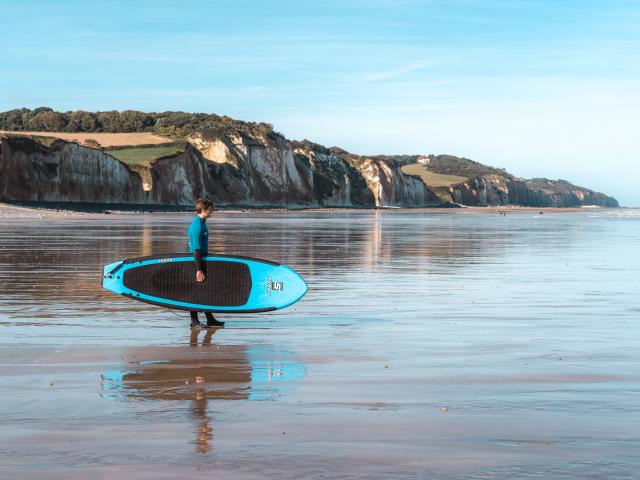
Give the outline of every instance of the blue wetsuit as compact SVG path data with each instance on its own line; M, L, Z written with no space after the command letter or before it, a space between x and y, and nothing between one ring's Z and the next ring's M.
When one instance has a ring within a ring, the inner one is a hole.
M202 260L208 253L208 239L209 235L208 228L205 221L198 216L196 216L191 223L188 230L189 246L189 251L194 254L197 270L202 271L206 276L206 262ZM219 322L213 317L212 313L207 311L205 314L208 326L223 326L224 322ZM197 311L191 311L190 314L192 327L200 324Z
M202 259L208 254L208 239L209 237L208 228L205 221L198 216L196 216L191 223L188 230L189 246L189 252L194 253L197 270L205 272L206 266Z

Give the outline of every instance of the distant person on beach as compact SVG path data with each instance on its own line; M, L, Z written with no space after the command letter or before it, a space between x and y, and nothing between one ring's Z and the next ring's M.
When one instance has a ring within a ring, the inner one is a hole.
M213 214L214 210L212 202L206 198L199 198L195 203L196 215L188 228L189 247L189 251L194 254L196 266L196 271L195 282L202 283L206 280L207 268L204 258L208 253L208 228L205 221ZM223 326L225 322L220 322L214 318L211 312L205 312L208 327ZM191 327L194 328L203 326L199 320L197 311L190 311Z

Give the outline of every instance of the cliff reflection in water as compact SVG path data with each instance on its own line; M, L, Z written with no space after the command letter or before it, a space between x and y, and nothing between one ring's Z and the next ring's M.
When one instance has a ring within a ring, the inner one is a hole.
M295 385L295 381L305 377L305 367L286 352L262 346L228 345L212 345L212 338L217 329L208 329L204 331L192 330L189 346L136 348L127 350L124 357L128 361L121 369L105 372L102 376L102 389L104 397L117 401L161 401L190 402L190 417L195 423L195 444L197 453L206 453L211 449L214 432L208 408L211 401L240 400L252 401L259 400L275 400Z
M337 212L217 214L210 222L211 253L250 256L275 260L290 265L312 281L317 276L370 271L380 268L402 268L403 272L448 271L451 267L465 268L481 257L486 262L490 257L501 256L511 240L507 223L499 220L479 225L472 217L449 212L441 213L366 211ZM23 221L4 221L0 233L0 283L5 294L0 302L8 314L22 322L32 319L40 323L44 319L54 317L59 321L73 313L131 311L159 311L158 309L117 297L101 288L99 276L103 265L120 259L186 250L186 228L191 218L190 214L140 214L69 220L56 219L30 224L27 230ZM21 275L15 275L16 265Z

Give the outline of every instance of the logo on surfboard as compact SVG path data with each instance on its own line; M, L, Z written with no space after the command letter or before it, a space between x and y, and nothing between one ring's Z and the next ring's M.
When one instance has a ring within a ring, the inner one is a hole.
M283 282L273 281L271 277L268 277L267 288L268 293L270 296L272 291L275 291L282 292L284 287Z

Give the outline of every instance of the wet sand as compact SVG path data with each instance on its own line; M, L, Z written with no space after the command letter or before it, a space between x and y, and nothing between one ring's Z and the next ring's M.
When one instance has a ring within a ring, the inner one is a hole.
M155 207L151 206L141 206L139 211L133 210L134 205L129 205L127 210L121 210L108 204L75 204L68 202L62 202L58 204L54 202L31 202L27 205L0 203L0 218L67 218L74 215L96 215L92 218L100 219L105 213L120 215L153 214L158 215L167 214L186 213L186 207L179 211L164 211L160 210L153 212L144 209ZM505 206L471 207L465 206L455 212L466 213L505 215L509 213L560 213L594 211L609 211L611 210L598 207L553 208L549 207L524 207L509 205ZM293 213L301 211L309 213L345 212L351 209L339 208L302 208L296 209L274 208L233 208L225 207L221 210L226 214L242 213L240 214L259 213L264 215ZM389 209L379 209L398 212L423 212L440 213L448 211L448 208L421 208L411 209L394 207ZM363 209L359 211L373 211L377 209ZM612 210L625 211L624 207Z
M619 211L571 212L546 217L530 212L502 217L494 213L469 215L459 210L432 212L359 211L219 214L212 224L212 251L277 259L301 271L311 287L307 297L290 309L269 314L226 317L226 328L191 333L186 317L110 294L99 287L99 267L115 259L181 250L188 214L55 217L37 221L0 217L0 407L4 415L0 435L0 478L500 478L635 478L640 444L637 397L640 363L637 292L640 264L637 248L640 232L636 217Z

